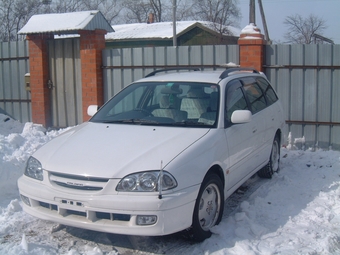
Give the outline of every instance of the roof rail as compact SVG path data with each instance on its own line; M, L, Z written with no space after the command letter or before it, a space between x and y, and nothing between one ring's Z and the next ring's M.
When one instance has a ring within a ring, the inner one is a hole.
M186 70L191 71L200 71L200 68L196 67L176 67L172 68L168 68L156 70L146 75L145 78L153 76L156 74L161 72L174 71Z
M227 68L227 70L226 70L221 74L219 78L222 79L226 78L227 77L232 73L237 72L244 72L242 71L246 72L259 73L256 69L252 68L245 68L239 67L241 68Z

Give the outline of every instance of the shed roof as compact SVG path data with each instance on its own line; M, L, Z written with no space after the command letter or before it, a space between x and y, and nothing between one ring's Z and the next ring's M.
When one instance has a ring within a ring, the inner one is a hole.
M160 22L158 23L153 23L149 24L145 23L138 23L130 24L114 25L113 27L115 31L114 33L109 33L105 35L106 40L119 40L152 39L168 39L173 38L173 22ZM208 30L212 32L217 33L213 22L197 21L176 21L176 35L179 36L187 32L195 27L199 27L203 29ZM235 36L239 37L241 31L235 27L227 26L226 27L232 34L224 34L226 35Z
M96 11L89 11L66 13L50 14L46 14L36 15L32 16L22 29L17 34L28 34L45 33L68 34L73 34L78 33L79 30L89 30L102 29L108 32L114 32L113 28L108 22L100 11L94 10Z

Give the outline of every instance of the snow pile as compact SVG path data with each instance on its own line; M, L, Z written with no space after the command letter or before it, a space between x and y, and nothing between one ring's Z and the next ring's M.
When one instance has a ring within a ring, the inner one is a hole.
M222 222L214 228L212 237L199 244L193 244L185 240L179 234L162 237L139 237L108 234L62 226L34 218L23 212L17 188L16 181L23 173L27 158L39 147L65 130L47 132L42 126L31 123L21 124L4 115L0 114L0 184L1 188L0 199L0 254L18 255L25 254L59 254L74 255L85 254L89 255L144 254L226 254L230 255L237 254L255 255L270 254L340 254L340 153L335 151L312 151L292 150L282 147L281 154L281 171L270 180L261 179L255 176L250 179L236 192L226 200Z
M247 25L241 30L241 34L261 34L261 32L259 28L253 23L251 23Z

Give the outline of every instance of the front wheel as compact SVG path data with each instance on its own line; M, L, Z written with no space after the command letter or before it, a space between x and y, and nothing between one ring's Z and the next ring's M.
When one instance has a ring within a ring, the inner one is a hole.
M221 221L224 205L224 196L223 185L220 178L215 174L210 174L203 180L196 202L193 215L193 222L192 226L190 230L190 235L193 240L200 242L211 236L210 229Z
M280 142L278 137L276 136L273 142L272 147L272 148L268 164L260 170L258 171L258 175L263 178L271 178L274 173L279 171L280 155Z

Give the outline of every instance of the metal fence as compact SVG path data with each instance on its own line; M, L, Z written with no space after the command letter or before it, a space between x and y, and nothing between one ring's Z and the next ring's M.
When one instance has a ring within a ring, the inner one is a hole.
M24 41L17 42L0 42L0 113L4 113L22 122L31 121L31 106L30 93L26 91L25 86L25 79L24 81L25 74L29 72L28 42Z
M204 46L191 46L169 47L161 47L117 49L108 49L103 51L104 85L104 99L107 100L133 81L143 77L156 69L164 68L193 66L208 69L213 69L230 62L239 63L239 45L206 45Z
M320 45L266 45L265 68L265 73L277 91L285 109L287 124L286 136L290 131L293 143L296 138L305 138L305 143L296 143L296 147L315 148L320 148L340 150L340 102L338 98L340 94L340 45ZM153 47L143 48L107 49L103 51L104 85L104 95L105 101L117 93L123 88L132 82L143 77L150 72L156 69L170 67L181 67L194 66L206 69L213 69L228 62L239 63L239 45L212 45L208 46ZM31 121L30 93L25 90L24 74L29 72L28 49L26 42L12 42L10 43L0 43L0 109L22 122Z
M306 142L298 142L295 146L315 149L320 148L327 148L340 150L340 102L339 98L340 94L340 45L336 45L315 44L313 45L272 45L266 46L266 61L265 72L281 98L285 111L287 123L287 132L291 133L293 143L296 138L305 138L297 140Z

